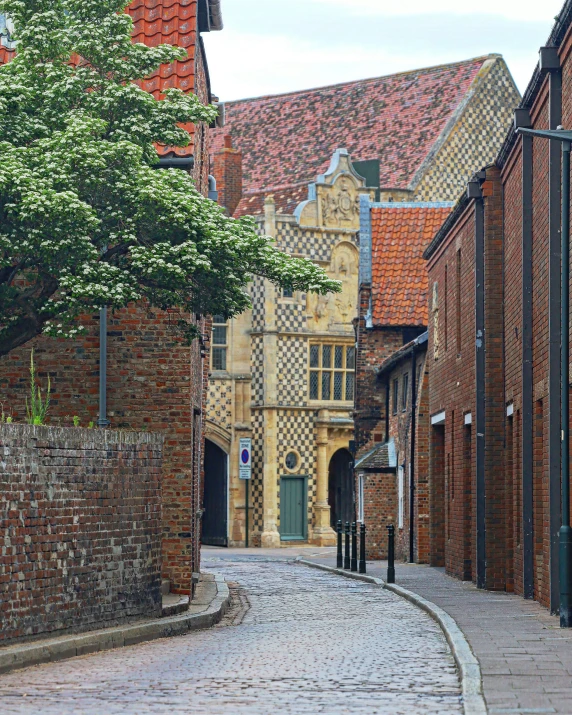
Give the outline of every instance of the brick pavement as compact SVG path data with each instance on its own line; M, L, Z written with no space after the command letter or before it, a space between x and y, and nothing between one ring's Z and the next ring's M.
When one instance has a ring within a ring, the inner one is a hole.
M572 631L559 629L559 620L537 603L511 594L479 590L470 582L462 582L446 575L444 569L418 565L396 563L396 583L436 604L453 617L465 635L481 666L485 699L491 715L503 713L558 713L564 715L572 715ZM335 567L335 549L324 550L303 556L304 558ZM367 563L368 574L385 579L387 565L385 561Z
M202 563L225 576L239 596L225 619L225 626L184 636L32 668L0 677L0 710L3 714L24 713L45 715L138 713L190 713L194 715L355 714L416 715L462 713L459 681L449 648L437 624L402 598L375 586L345 579L292 563L290 554L238 553L208 550Z

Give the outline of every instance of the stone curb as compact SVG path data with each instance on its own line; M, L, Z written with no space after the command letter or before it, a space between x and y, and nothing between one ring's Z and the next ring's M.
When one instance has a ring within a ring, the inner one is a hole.
M83 634L73 635L0 648L0 674L42 663L54 662L78 656L136 644L156 639L183 635L194 630L209 628L219 622L227 611L230 600L230 592L222 575L214 574L217 590L217 594L206 610L201 613L192 614L186 613L170 617L159 618L149 621L93 631Z
M310 567L377 585L393 592L409 601L430 615L440 626L448 642L461 675L462 692L465 715L484 715L488 712L483 694L480 664L474 655L466 638L454 619L442 609L433 603L410 591L394 584L388 584L381 579L309 561L300 556L296 558L297 562Z

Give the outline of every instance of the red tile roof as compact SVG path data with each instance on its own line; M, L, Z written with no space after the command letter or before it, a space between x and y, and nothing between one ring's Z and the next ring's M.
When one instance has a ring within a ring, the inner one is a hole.
M150 92L156 98L160 98L164 89L175 87L187 92L195 91L195 62L197 38L197 0L133 0L127 9L133 19L134 25L133 41L152 47L162 44L170 44L187 50L188 59L167 65L163 65L148 78L139 83L142 88ZM188 123L185 128L191 136L191 143L186 147L158 147L159 155L174 154L181 157L193 154L194 125Z
M246 200L258 192L277 193L276 187L284 188L314 181L317 175L327 170L330 158L336 149L344 146L354 160L380 159L381 186L406 189L452 115L459 106L488 56L456 63L304 91L230 102L226 103L226 127L214 131L211 145L213 152L222 147L224 134L232 134L234 146L243 152L243 183ZM257 212L261 212L261 202L256 199Z
M397 202L393 205L374 205L371 210L372 265L372 317L374 325L393 326L426 326L428 319L428 281L426 264L421 255L451 210L451 206L440 204L401 204Z
M0 64L5 64L11 60L14 55L14 50L10 50L0 43Z
M276 212L284 214L293 214L297 206L308 198L308 182L303 182L302 184L284 187L275 187L272 192L264 191L254 192L244 195L233 215L237 217L244 215L258 215L264 213L264 201L266 196L271 193L274 198L276 206Z
M134 25L133 41L153 47L162 44L171 44L187 50L189 59L162 66L148 78L138 84L159 99L164 88L177 87L186 92L194 92L195 80L195 55L197 39L197 0L133 0L127 9L133 19ZM180 156L186 156L193 153L192 142L188 147L180 148L157 147L161 155L174 153ZM8 62L15 53L0 45L0 64ZM194 126L189 124L184 126L193 137Z

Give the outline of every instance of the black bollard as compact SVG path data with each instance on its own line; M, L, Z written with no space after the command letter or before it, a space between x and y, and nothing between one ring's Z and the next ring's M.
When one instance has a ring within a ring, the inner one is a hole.
M355 520L351 526L352 543L351 552L351 571L356 573L358 569L357 556L357 526Z
M360 552L359 567L358 569L360 574L366 574L366 527L364 523L361 523L360 528Z
M345 545L344 564L343 568L349 571L350 567L350 524L348 520L345 525Z
M337 568L343 568L342 540L342 521L338 519L337 524L337 564Z
M395 543L394 545L395 537L395 529L393 525L387 525L388 535L388 558L387 579L387 583L395 583L395 574L394 557Z

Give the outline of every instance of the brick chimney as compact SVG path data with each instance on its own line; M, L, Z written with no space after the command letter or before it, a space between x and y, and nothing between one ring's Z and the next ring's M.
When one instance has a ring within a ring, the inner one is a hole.
M242 152L238 149L234 149L232 145L232 137L229 135L224 135L224 147L215 153L213 159L213 174L217 182L218 200L219 204L225 207L229 215L233 215L242 197Z

